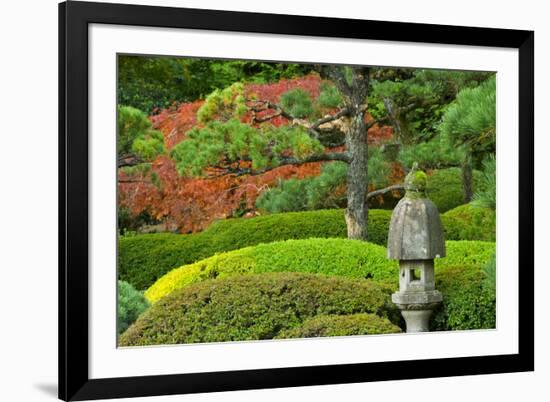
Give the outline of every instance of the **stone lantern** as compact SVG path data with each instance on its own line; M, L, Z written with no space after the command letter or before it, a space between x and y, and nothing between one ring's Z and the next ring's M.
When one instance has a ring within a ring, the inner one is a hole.
M434 258L445 257L445 244L442 226L438 210L434 203L425 194L427 178L426 174L418 169L416 162L405 180L405 187L406 193L393 210L388 237L388 258L399 260L399 291L392 295L392 300L401 311L406 323L407 332L425 332L429 330L429 319L433 310L442 300L442 294L435 289L434 266Z

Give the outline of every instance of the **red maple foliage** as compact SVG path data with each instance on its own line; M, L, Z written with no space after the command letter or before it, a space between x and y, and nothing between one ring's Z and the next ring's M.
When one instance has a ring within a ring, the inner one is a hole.
M212 221L236 215L252 216L256 215L255 202L261 191L277 184L279 180L310 177L320 174L321 163L311 163L298 166L283 166L260 175L252 176L226 176L200 179L180 177L176 171L174 161L166 156L160 156L153 162L152 170L158 177L157 186L148 178L127 177L123 172L119 172L119 203L136 214L146 211L157 220L164 222L165 229L185 233L195 232L205 229ZM164 133L165 145L169 149L185 139L186 133L197 124L196 113L204 101L200 100L164 110L151 118L154 127ZM293 88L300 88L306 91L314 98L318 97L322 80L315 73L304 77L279 81L273 84L248 84L245 88L245 96L278 103L282 94ZM376 125L369 130L369 143L378 144L392 137L391 127L380 127ZM278 126L290 123L283 117L276 117L269 122ZM247 114L243 120L251 123L251 115Z

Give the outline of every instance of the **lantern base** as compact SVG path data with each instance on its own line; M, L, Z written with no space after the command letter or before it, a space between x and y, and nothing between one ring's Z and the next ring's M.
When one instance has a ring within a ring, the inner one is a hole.
M401 312L404 319L406 323L406 333L429 332L429 321L432 311L433 310L402 310Z
M403 317L406 323L406 332L429 332L429 320L432 312L442 301L442 294L436 290L424 292L397 292L392 295L392 300L401 311Z

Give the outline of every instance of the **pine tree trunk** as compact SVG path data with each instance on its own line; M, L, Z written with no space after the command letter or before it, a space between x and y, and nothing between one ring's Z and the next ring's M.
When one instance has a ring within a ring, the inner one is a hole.
M472 200L473 194L473 175L472 160L472 156L470 152L467 152L464 160L462 166L462 175L463 193L463 197L464 203L468 203Z
M345 69L339 66L322 66L321 70L323 74L334 82L343 96L345 105L349 112L350 126L346 135L346 151L349 157L349 164L347 176L347 207L345 213L345 217L349 239L367 240L368 208L366 198L368 187L368 163L367 127L364 121L369 87L369 76L370 68L363 66L352 66L348 67L352 74L351 78L345 73Z
M354 239L367 240L368 206L366 201L366 197L368 189L368 156L367 133L363 112L357 109L352 113L350 129L346 139L347 148L351 158L348 170L347 179L347 207L345 212L345 216L347 227L348 239Z

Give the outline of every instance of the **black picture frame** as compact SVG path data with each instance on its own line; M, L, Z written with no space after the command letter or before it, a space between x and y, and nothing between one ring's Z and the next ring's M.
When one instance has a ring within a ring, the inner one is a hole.
M59 4L59 398L66 400L81 400L175 394L389 380L530 371L534 369L534 32L528 31L375 21L252 13L70 1ZM517 354L386 362L283 368L99 379L89 379L88 322L88 263L89 259L88 222L88 27L91 23L226 31L314 36L513 48L519 51L519 246L519 341Z

